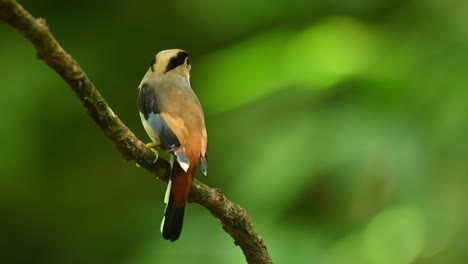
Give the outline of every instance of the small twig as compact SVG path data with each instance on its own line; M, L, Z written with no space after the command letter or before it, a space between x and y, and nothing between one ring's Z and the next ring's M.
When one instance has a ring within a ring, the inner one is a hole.
M114 113L105 100L78 64L61 46L52 35L47 26L45 20L40 18L36 19L26 10L14 0L0 0L0 20L4 21L16 29L35 46L38 52L38 57L43 60L64 79L76 94L88 114L100 128L107 137L114 142L124 159L135 161L142 167L148 170L162 180L167 181L168 169L168 164L162 161L153 164L154 155L123 123ZM191 191L190 200L201 205L206 208L217 218L221 221L223 228L234 240L235 244L240 246L248 263L272 263L265 244L262 239L254 228L249 216L242 208L228 200L220 191L209 187L195 179Z

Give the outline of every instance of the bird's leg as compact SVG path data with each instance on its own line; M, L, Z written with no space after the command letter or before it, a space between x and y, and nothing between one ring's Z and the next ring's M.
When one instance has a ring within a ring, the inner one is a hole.
M158 144L154 142L149 142L151 143L147 143L146 145L155 155L155 161L154 159L153 164L154 162L155 164L158 159L159 155L157 149L155 149L159 146Z

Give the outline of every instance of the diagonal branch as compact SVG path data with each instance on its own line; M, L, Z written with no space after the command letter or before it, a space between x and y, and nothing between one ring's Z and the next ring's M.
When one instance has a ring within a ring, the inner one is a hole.
M134 161L161 179L166 181L169 170L167 163L160 161L153 163L154 155L124 124L114 113L105 100L78 64L61 46L55 39L49 30L44 19L34 17L14 0L0 0L0 19L15 28L34 45L38 52L38 57L43 60L65 80L77 96L89 115L109 139L113 141L119 152L123 155L124 159ZM272 263L265 244L253 225L245 210L227 199L219 190L211 188L195 179L189 196L190 200L201 205L210 211L212 215L220 220L223 228L234 240L235 244L241 247L248 263Z

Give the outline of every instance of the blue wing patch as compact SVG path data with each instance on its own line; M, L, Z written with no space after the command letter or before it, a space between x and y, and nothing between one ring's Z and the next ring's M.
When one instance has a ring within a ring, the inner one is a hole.
M155 132L157 133L161 141L161 147L165 150L171 152L181 147L181 145L176 135L172 131L167 124L163 117L158 113L149 113L147 121Z
M187 172L190 162L185 152L185 148L182 147L176 135L172 131L167 124L163 117L159 114L150 113L149 115L148 122L153 129L158 135L160 139L162 149L169 152L173 154L183 170Z

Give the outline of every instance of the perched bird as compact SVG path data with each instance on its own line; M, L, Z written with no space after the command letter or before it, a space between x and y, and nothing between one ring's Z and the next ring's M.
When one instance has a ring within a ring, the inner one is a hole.
M165 198L166 207L164 216L161 226L161 231L164 238L171 241L177 240L181 233L186 203L189 195L192 182L199 161L202 172L206 175L207 171L207 135L202 107L190 84L190 71L191 67L188 53L179 49L171 49L159 52L152 61L150 67L139 85L138 106L143 125L152 142L147 144L158 157L158 153L155 147L169 153L172 170L168 183Z

